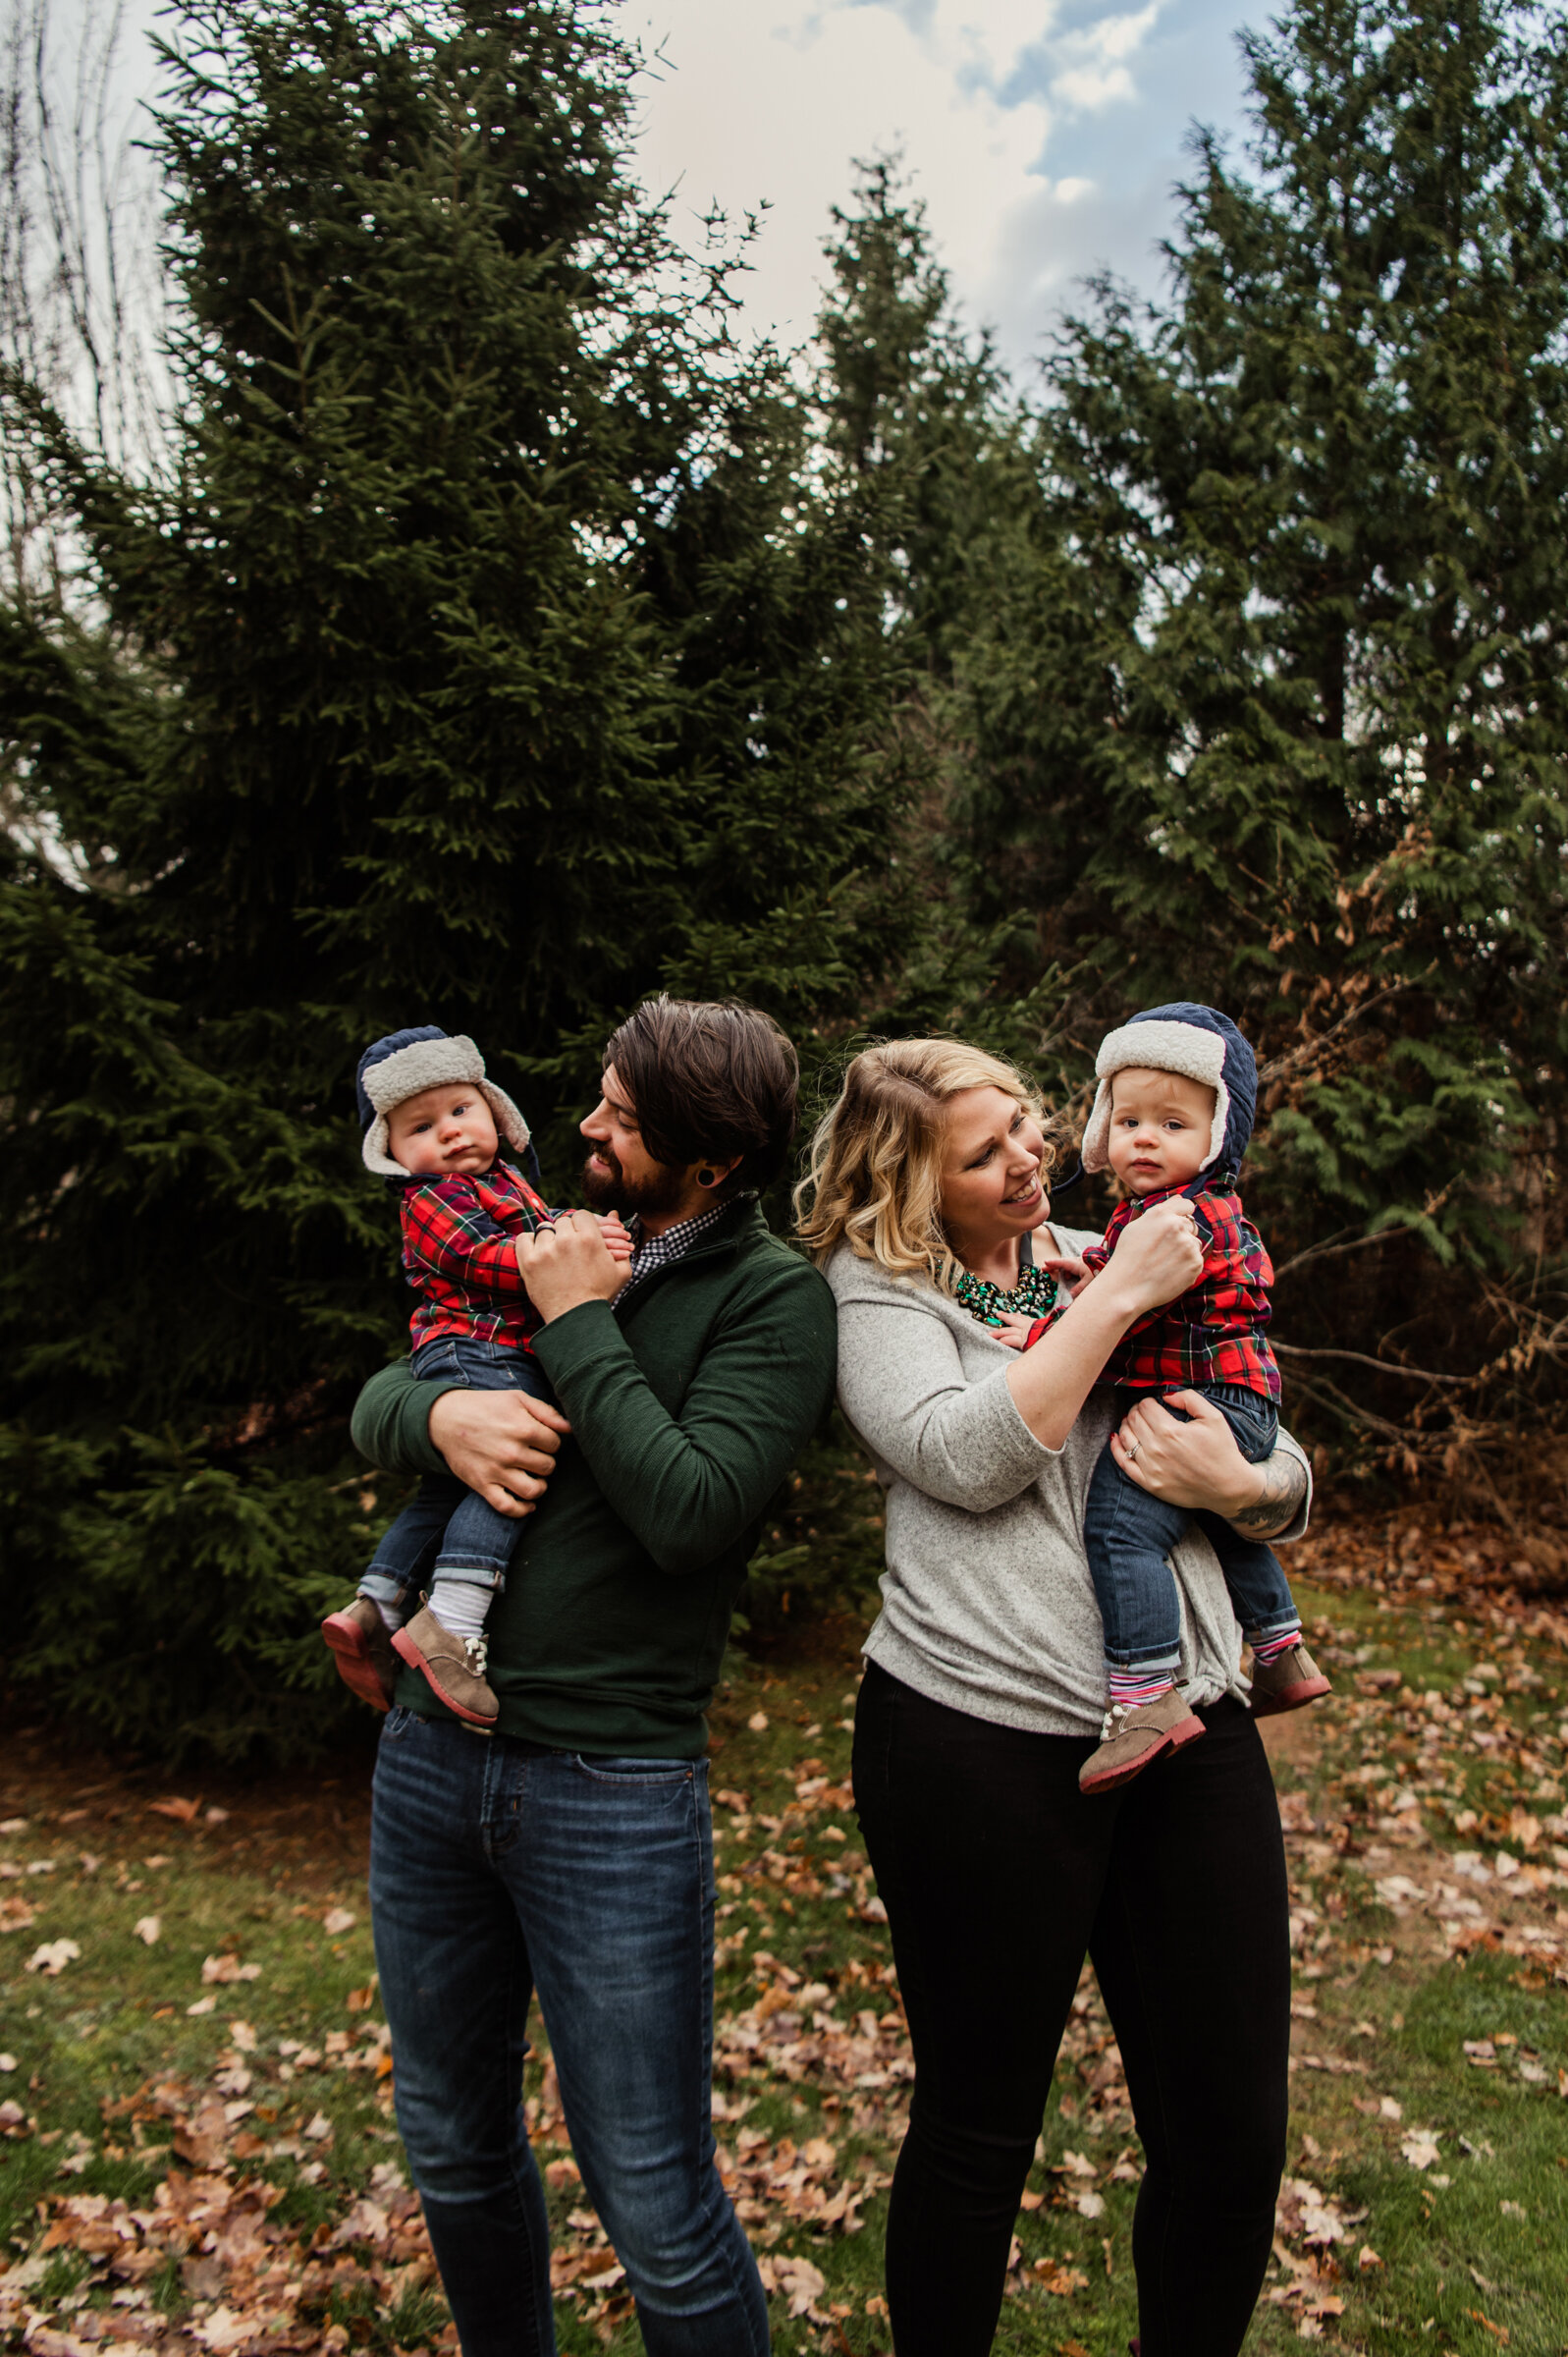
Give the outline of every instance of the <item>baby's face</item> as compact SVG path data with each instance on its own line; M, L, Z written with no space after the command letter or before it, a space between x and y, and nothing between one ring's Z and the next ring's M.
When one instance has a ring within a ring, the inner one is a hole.
M487 1099L473 1083L454 1083L435 1086L404 1101L388 1116L389 1153L411 1176L476 1175L490 1168L499 1150L498 1134Z
M1179 1075L1131 1067L1113 1075L1108 1154L1111 1169L1133 1196L1141 1197L1193 1180L1208 1155L1217 1097L1216 1089Z

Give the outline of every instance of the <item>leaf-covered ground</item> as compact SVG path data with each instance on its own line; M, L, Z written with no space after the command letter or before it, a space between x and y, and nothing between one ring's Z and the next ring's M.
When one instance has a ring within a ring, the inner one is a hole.
M454 2346L391 2117L391 2058L377 2001L362 1881L368 1760L339 1760L336 1776L178 1790L68 1748L42 1727L12 1738L0 1807L0 2332L37 2357L83 2357L104 2345L222 2357L364 2348L393 2357ZM1279 2351L1305 2337L1351 2349L1559 2356L1568 2344L1568 1816L1564 1812L1568 1625L1533 1597L1531 1562L1495 1532L1438 1532L1416 1515L1330 1529L1295 1557L1299 1592L1338 1694L1271 1731L1292 1869L1297 1970L1292 2137L1274 2259L1250 2347ZM724 2170L765 2268L780 2351L888 2352L879 2259L889 2172L907 2106L911 2065L882 1914L853 1821L847 1778L858 1627L843 1624L784 1657L735 1666L716 1720L719 2005L714 2110ZM1081 1989L1019 2224L998 2348L1031 2357L1119 2357L1136 2323L1128 2238L1139 2158L1115 2047L1089 1978ZM527 2103L555 2220L559 2333L566 2352L640 2347L617 2261L580 2192L542 2035Z

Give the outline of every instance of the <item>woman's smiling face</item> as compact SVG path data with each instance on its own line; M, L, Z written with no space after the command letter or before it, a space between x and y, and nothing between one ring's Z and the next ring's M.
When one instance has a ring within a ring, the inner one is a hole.
M1049 1197L1040 1180L1045 1137L1032 1114L1000 1088L978 1087L957 1092L948 1103L942 1172L942 1220L950 1244L960 1259L969 1262L1013 1236L1035 1230L1049 1214Z

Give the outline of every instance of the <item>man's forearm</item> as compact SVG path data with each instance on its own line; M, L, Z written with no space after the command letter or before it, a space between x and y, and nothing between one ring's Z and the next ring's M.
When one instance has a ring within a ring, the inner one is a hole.
M1304 1460L1288 1450L1280 1449L1256 1468L1263 1480L1263 1488L1252 1505L1226 1517L1240 1536L1257 1541L1266 1541L1288 1529L1298 1516L1308 1495L1309 1477Z
M382 1470L399 1474L433 1473L446 1470L445 1461L428 1437L430 1405L453 1385L416 1379L407 1359L386 1366L365 1385L354 1406L351 1423L351 1441L360 1453Z

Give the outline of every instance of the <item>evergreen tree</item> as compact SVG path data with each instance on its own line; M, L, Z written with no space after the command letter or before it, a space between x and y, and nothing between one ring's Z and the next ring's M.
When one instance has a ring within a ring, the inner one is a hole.
M1507 0L1295 0L1271 33L1243 37L1255 97L1249 171L1205 135L1169 247L1169 300L1141 308L1108 283L1057 341L1039 423L1040 496L1000 542L1033 552L994 567L1000 592L963 666L974 761L960 812L982 913L1023 897L1038 917L1040 950L1082 960L1064 1030L1083 1047L1131 1006L1180 994L1233 1009L1272 1060L1253 1190L1282 1258L1335 1233L1346 1243L1390 1224L1419 1241L1343 1265L1354 1306L1334 1288L1282 1295L1293 1337L1354 1345L1462 1366L1476 1340L1459 1332L1476 1288L1440 1271L1509 1256L1508 1157L1562 1119L1568 715L1559 518L1568 466L1567 37L1562 22Z
M573 1127L612 1021L650 986L746 990L796 1026L838 1020L909 936L913 912L889 853L905 779L880 740L896 680L853 478L811 464L801 404L777 356L732 346L724 277L686 262L624 168L629 59L588 11L481 1L393 20L363 0L189 0L170 44L159 131L177 302L170 471L133 480L70 439L34 386L9 378L9 427L86 552L75 609L17 595L0 639L0 698L13 824L0 874L0 1113L6 1143L4 1566L15 1660L119 1734L238 1746L316 1729L335 1691L310 1620L357 1566L379 1510L344 1453L346 1401L404 1330L392 1211L358 1167L350 1083L359 1046L397 1023L429 1018L475 1034L535 1119L561 1195L578 1159Z

